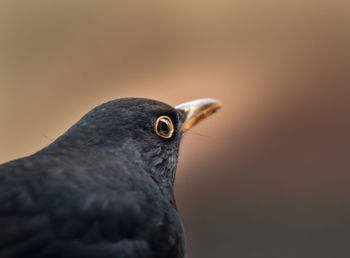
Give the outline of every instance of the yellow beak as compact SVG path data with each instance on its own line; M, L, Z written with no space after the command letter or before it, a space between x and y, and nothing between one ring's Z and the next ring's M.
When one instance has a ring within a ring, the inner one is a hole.
M195 125L202 121L209 116L217 111L222 105L220 101L214 99L210 99L206 98L207 99L199 99L181 104L174 108L185 113L186 115L186 119L181 128L182 132L185 132L191 128Z

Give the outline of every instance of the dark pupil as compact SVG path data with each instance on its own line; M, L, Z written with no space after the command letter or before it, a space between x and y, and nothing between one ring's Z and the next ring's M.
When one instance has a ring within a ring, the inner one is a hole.
M170 133L170 129L171 130L169 121L166 119L161 119L159 122L158 127L158 131L160 134L167 135Z

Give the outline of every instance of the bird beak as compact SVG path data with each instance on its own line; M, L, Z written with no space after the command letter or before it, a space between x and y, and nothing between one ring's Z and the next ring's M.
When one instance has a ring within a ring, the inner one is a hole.
M181 128L182 132L185 132L191 128L195 125L202 121L209 116L214 113L220 108L222 104L218 100L205 98L207 99L200 99L184 103L179 105L175 107L175 109L186 114L186 118Z

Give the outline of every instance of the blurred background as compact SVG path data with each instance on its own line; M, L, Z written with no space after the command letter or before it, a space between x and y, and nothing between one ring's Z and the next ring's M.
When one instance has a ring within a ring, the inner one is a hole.
M0 163L31 154L49 144L93 107L108 100L123 97L144 97L156 99L174 105L197 98L208 97L220 99L224 104L222 110L187 134L182 144L176 183L177 204L186 229L189 258L237 257L244 258L273 257L294 258L346 258L350 257L350 118L350 1L342 1L208 0L146 1L38 0L24 1L0 0Z

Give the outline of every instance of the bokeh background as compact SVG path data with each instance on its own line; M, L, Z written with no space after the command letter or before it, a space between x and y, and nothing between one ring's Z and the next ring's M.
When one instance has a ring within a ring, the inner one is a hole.
M148 1L37 0L25 1L0 0L0 163L30 154L49 144L89 110L104 101L122 97L146 97L161 100L173 105L197 98L208 97L220 99L224 104L222 110L187 134L183 142L176 181L177 204L187 232L189 258L235 257L246 258L313 258L350 258L350 118L350 2L333 0L323 1L288 0L284 1L264 0L206 0Z

